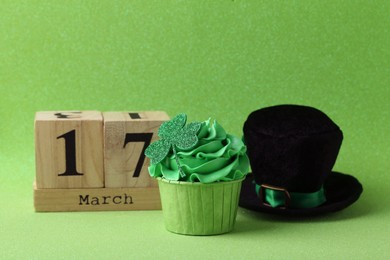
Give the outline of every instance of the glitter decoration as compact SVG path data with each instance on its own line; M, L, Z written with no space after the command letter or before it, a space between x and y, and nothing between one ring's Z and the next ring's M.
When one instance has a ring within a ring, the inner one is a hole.
M187 116L183 112L175 117L171 120L163 123L160 127L158 133L160 140L152 143L148 147L145 151L145 155L150 158L152 164L156 164L162 161L169 153L172 148L181 177L186 177L180 165L178 158L177 159L176 147L182 150L192 149L198 142L197 134L201 127L201 122L193 122L186 125Z

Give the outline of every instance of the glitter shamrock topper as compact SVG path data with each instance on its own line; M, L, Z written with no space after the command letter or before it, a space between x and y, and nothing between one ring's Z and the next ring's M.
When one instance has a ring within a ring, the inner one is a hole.
M201 122L192 122L186 125L187 116L183 112L175 117L171 120L163 123L160 127L158 131L159 140L149 145L145 151L145 155L150 158L152 164L156 164L162 161L169 153L172 149L178 166L181 177L186 177L180 165L177 155L176 151L176 147L182 150L187 150L193 148L197 144L198 140L197 134L201 127Z

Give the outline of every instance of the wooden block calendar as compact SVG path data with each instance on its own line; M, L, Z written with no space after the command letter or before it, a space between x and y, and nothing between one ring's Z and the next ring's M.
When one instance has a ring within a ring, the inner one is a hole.
M156 111L134 112L65 111L36 112L35 126L36 180L34 184L34 205L36 211L90 211L113 210L135 210L162 209L157 184L149 175L147 169L150 160L143 155L146 147L157 138L157 132L160 125L170 117L164 112Z

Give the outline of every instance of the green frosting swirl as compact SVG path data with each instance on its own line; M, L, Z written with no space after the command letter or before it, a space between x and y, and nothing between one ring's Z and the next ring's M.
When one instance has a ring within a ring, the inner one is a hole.
M215 120L213 124L209 118L208 120L202 122L201 128L197 135L199 140L195 147L189 150L184 150L176 149L179 162L182 170L186 176L181 177L174 153L172 151L160 162L156 164L151 164L148 169L151 177L163 177L169 180L193 182L210 183L222 181L229 181L241 179L248 173L249 167L249 160L246 154L246 147L240 139L227 133Z

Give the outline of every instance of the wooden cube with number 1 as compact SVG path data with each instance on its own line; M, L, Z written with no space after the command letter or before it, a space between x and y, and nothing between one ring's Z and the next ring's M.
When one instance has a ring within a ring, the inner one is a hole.
M104 187L103 146L103 120L102 113L97 111L77 111L65 112L50 111L46 112L37 112L35 119L35 136L36 158L36 188L41 189L78 188L95 188Z

